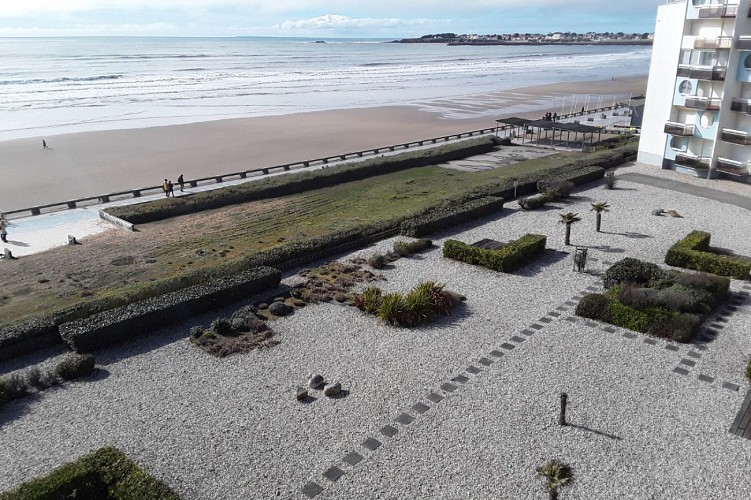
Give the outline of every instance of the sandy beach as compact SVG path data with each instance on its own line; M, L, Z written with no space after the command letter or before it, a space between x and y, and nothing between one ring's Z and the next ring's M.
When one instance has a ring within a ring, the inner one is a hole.
M4 180L0 185L0 210L12 210L123 190L159 185L164 178L176 179L181 173L187 179L287 163L494 126L495 119L506 116L538 117L540 110L560 112L562 103L571 101L575 95L583 105L585 95L619 96L623 99L646 92L647 76L637 76L606 81L552 84L448 99L425 100L408 106L347 109L284 115L212 121L183 125L78 133L44 137L50 149L42 149L42 137L0 142L0 171Z

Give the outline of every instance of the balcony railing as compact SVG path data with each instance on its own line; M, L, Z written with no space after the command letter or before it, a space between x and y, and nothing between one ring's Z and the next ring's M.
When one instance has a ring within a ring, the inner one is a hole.
M733 98L731 104L731 110L744 113L751 114L751 99Z
M742 50L751 50L751 36L740 36L737 41L736 44L736 48Z
M688 97L685 101L685 107L701 110L719 110L721 105L721 99L714 98L696 97Z
M685 167L696 169L709 169L711 165L711 157L700 157L684 154L677 154L674 163L675 165Z
M722 129L721 136L721 140L725 142L742 145L751 145L751 135L747 132L738 130L728 129Z
M664 131L665 133L677 136L690 136L694 135L695 128L695 124L685 124L674 122L668 122L665 124Z
M743 162L735 160L720 157L717 160L717 171L734 176L745 177L751 173L751 162L747 161Z
M735 18L737 14L737 5L711 5L707 6L699 7L699 19L722 18Z
M694 49L730 49L732 46L733 37L715 37L713 38L696 38L694 41Z
M677 76L700 79L701 80L724 81L726 73L726 66L704 66L682 65L678 65Z

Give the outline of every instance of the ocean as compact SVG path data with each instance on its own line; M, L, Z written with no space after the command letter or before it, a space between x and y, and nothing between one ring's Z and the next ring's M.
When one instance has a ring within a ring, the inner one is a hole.
M641 46L449 46L441 44L401 44L378 40L360 40L238 37L226 38L73 37L69 38L0 38L0 140L104 129L118 129L333 109L421 103L426 100L456 97L557 82L606 80L614 77L647 75L652 48Z

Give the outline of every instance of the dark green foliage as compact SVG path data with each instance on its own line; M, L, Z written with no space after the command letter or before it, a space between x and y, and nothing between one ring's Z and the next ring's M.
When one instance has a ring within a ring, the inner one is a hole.
M90 354L84 354L70 353L63 358L55 367L55 372L62 380L72 380L81 377L90 375L93 371L95 366L95 358Z
M22 500L61 499L74 498L90 500L178 500L178 496L163 483L154 478L126 457L120 450L110 447L100 449L73 462L58 468L45 477L34 479L23 484L11 491L0 494L0 500Z
M378 316L388 324L395 325L407 325L412 323L408 318L408 308L404 296L398 293L389 293L384 295L383 295L380 306L377 312Z
M751 381L751 357L746 368L745 374L749 381Z
M382 269L386 264L387 259L385 255L379 253L375 253L368 257L367 261L369 266L374 269Z
M645 285L664 276L664 272L655 264L638 260L633 258L627 257L617 262L606 271L604 278L604 287L610 288L616 285L628 283L641 285Z
M677 284L659 291L656 297L657 304L668 309L681 312L704 314L708 314L715 306L715 299L710 293L705 290L689 287Z
M503 207L505 199L497 197L488 196L469 200L461 204L444 203L429 211L423 211L423 214L401 222L400 229L401 235L415 237L424 236L449 227L474 220L500 211Z
M618 288L617 296L619 301L625 305L633 308L639 310L655 306L658 302L657 297L657 291L649 288L642 288L636 285L629 283L625 284L625 285L614 287L611 290Z
M533 210L538 208L555 199L554 193L545 191L547 192L528 197L520 198L518 201L518 203L522 209L529 210Z
M433 296L430 289L425 287L416 287L405 296L405 302L410 324L416 324L425 323L431 321L435 313L432 302Z
M685 287L690 287L705 290L717 299L724 299L728 295L730 287L730 279L726 277L701 272L699 273L681 273L676 279L676 283Z
M610 299L605 294L586 294L579 302L575 310L575 314L579 316L606 322L610 322L610 318L608 310L608 306Z
M454 240L448 240L444 243L443 252L444 257L475 265L480 265L501 272L511 272L541 255L545 251L546 237L542 235L527 234L516 240L510 242L502 248L495 250L482 249Z
M57 314L40 318L30 320L14 325L0 329L0 361L8 360L21 355L55 345L60 343L60 337L57 324L61 321L61 315Z
M672 266L695 270L744 280L748 279L751 271L751 260L732 256L713 253L709 246L711 234L703 231L693 231L684 238L675 243L668 251L665 257L665 263Z
M644 333L646 333L655 319L665 317L669 317L670 313L656 309L651 308L642 310L638 310L623 304L616 300L610 300L608 306L607 313L610 318L609 322L617 326Z
M431 281L426 281L416 286L405 296L398 293L383 294L380 288L374 287L369 288L354 298L354 305L365 312L376 315L389 324L399 326L410 326L433 321L438 314L448 315L452 309L465 298L455 293L444 290L444 285Z
M2 379L2 388L0 389L2 392L2 399L5 401L9 401L23 397L29 394L29 388L26 382L26 378L22 374L16 373Z
M656 337L664 338L683 343L690 342L698 332L700 326L703 321L703 316L696 314L683 313L674 315L668 318L662 318L655 321L649 329L647 333Z
M393 242L393 251L401 257L408 257L413 254L421 252L430 248L433 246L432 241L428 239L419 239L415 241L405 241L401 240Z
M221 335L228 335L232 330L232 323L226 318L216 318L211 322L210 329L215 333Z
M363 293L357 296L356 301L356 306L367 313L372 314L376 314L380 307L383 296L381 289L377 287L370 287L365 289Z
M537 188L539 192L544 193L551 199L549 200L568 198L575 185L572 181L565 179L545 179L547 180L542 180L537 183Z

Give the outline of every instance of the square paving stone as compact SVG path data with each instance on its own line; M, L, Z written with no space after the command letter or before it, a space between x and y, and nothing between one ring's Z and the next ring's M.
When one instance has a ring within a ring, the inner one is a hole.
M356 465L364 459L364 457L358 453L356 452L349 452L343 459L344 462L352 466Z
M546 317L542 317L541 319L540 317L538 321L542 323L550 323L554 320L551 319Z
M678 373L682 375L686 375L690 372L689 371L680 367L675 367L672 371L676 373Z
M568 310L568 308L563 306L559 306L555 309L559 311L564 311Z
M484 366L490 366L493 362L493 361L487 358L483 357L478 360L479 363Z
M637 335L631 332L626 332L622 335L625 337L631 339L633 339L637 337Z
M373 451L380 447L382 443L376 439L371 437L368 437L362 444L365 448L371 451Z
M514 342L519 343L524 342L526 339L522 337L517 336L513 336L510 340Z
M415 411L421 414L423 414L428 411L430 407L421 402L416 402L412 407Z
M447 392L454 392L457 388L458 387L454 385L449 383L444 383L441 385L441 389Z
M594 286L590 286L586 287L586 290L593 291L597 291L598 289L598 287Z
M675 345L670 344L666 344L668 345L665 345L665 349L671 351L679 351L679 347Z
M597 323L596 323L592 321L585 321L585 326L590 327L596 327L598 326Z
M323 488L314 482L309 482L301 488L302 493L309 498L313 498L323 491Z
M707 349L707 346L704 344L697 344L693 345L693 348L698 350L703 351Z
M475 375L483 371L473 365L470 365L466 370L467 372L472 374Z
M540 330L544 328L542 325L538 324L532 324L531 327L532 328L536 330Z
M553 317L557 317L561 316L561 314L557 312L552 311L548 313L548 315Z
M503 343L500 347L507 350L511 350L515 348L515 345L508 343Z
M568 306L573 306L577 305L577 302L571 301L567 301L563 303Z
M414 416L413 418L410 414L402 413L397 417L396 421L403 425L408 425L414 421Z
M697 363L693 361L685 358L680 361L680 365L681 364L691 367L694 367L696 364Z
M566 316L568 317L564 318L566 320L573 323L578 321L578 318L573 316Z
M689 356L695 358L701 358L701 353L699 353L692 351L690 351L686 354Z
M380 433L385 436L390 438L397 434L398 432L397 428L394 427L390 425L387 425L380 429Z
M644 342L650 345L656 345L657 343L657 341L653 339L649 338L645 338L644 341Z
M458 382L464 384L469 381L469 378L461 374L456 376L451 379L454 382Z
M434 403L438 403L444 399L440 394L434 393L430 393L427 397L428 400Z
M602 328L604 329L602 330L609 333L615 333L616 331L616 329L610 326Z
M723 382L722 384L722 388L727 389L734 391L738 391L740 387L736 384L728 382Z
M535 331L527 329L526 329L521 332L521 333L527 336L531 336L535 334Z
M698 379L699 380L704 382L711 383L714 381L714 377L709 376L704 374L699 374Z
M504 356L505 355L501 352L497 350L494 350L489 353L492 356L499 358Z
M323 476L331 481L335 481L339 479L345 472L336 466L332 466L323 473Z

